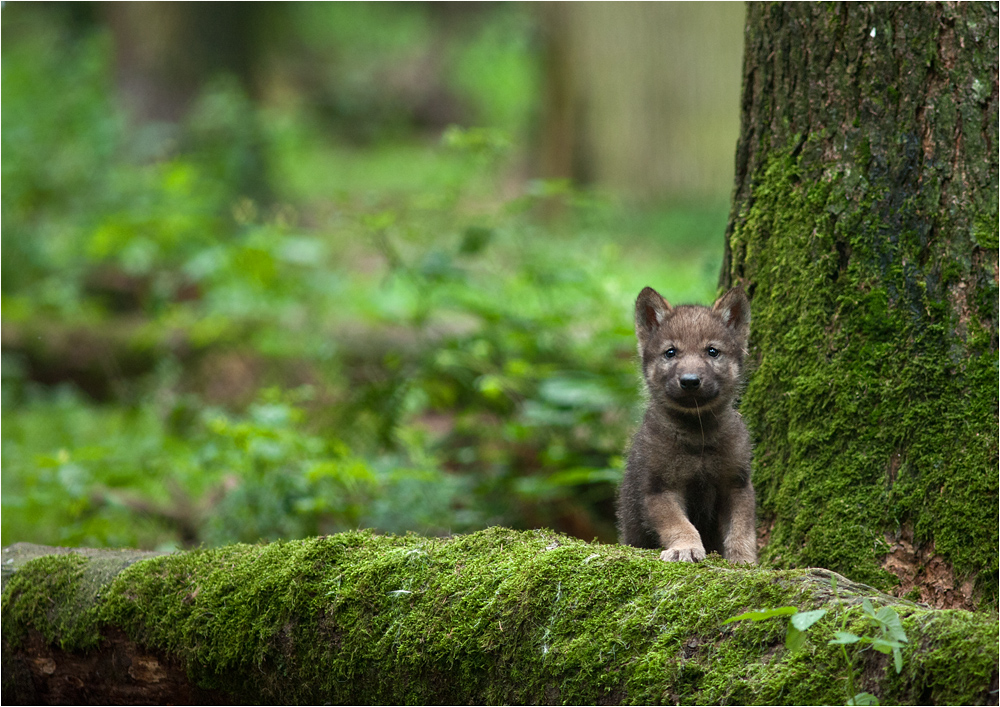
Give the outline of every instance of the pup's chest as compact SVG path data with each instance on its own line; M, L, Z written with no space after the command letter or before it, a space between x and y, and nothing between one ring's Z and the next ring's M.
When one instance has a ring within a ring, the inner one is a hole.
M723 488L731 486L738 482L742 474L742 465L732 449L721 445L690 448L680 445L671 445L670 449L664 449L662 472L668 485L678 488L690 489L695 493L711 488Z

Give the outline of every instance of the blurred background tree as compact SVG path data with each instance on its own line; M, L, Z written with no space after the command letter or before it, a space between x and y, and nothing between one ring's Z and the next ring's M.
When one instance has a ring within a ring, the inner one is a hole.
M742 4L273 3L11 3L2 9L2 197L3 542L160 547L302 536L363 526L394 532L449 533L496 525L552 528L613 542L613 498L625 442L639 412L630 311L636 292L649 283L674 300L711 301L722 257L738 121Z
M738 137L740 80L744 3L543 3L538 8L542 20L544 88L539 149L539 171L548 178L570 178L576 183L593 184L645 201L728 198L733 176L733 146Z
M178 122L190 109L199 93L216 74L225 73L237 79L245 90L251 91L261 49L269 34L265 27L267 4L208 2L195 4L179 2L150 3L140 2L100 2L74 11L92 14L91 20L107 27L113 40L115 81L118 93L137 120Z

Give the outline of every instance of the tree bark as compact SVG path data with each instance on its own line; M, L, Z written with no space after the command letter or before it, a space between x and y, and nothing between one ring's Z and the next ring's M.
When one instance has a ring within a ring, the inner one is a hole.
M870 636L876 629L858 608L865 597L878 608L893 606L908 637L898 675L888 656L852 646L849 654L856 687L892 703L997 704L997 617L958 610L935 610L893 598L822 569L770 571L733 566L713 556L698 565L660 562L656 552L588 543L550 532L495 529L446 539L352 533L270 545L247 545L169 554L65 549L18 545L3 550L3 700L5 704L298 703L321 704L662 703L843 704L848 666L839 647L827 645L836 628ZM792 605L802 610L827 609L829 614L809 629L806 647L794 652L783 647L788 619L725 624L725 620L748 610Z
M998 556L997 280L998 186L997 136L998 20L996 3L750 3L746 27L742 118L734 194L721 287L743 282L753 297L752 370L741 408L757 438L754 475L767 545L763 558L780 566L822 565L896 593L910 592L938 606L996 605Z

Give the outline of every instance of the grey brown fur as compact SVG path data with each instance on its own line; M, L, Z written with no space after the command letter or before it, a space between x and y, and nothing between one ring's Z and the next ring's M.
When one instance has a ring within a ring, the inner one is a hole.
M663 548L660 558L666 561L698 562L713 550L732 562L756 563L755 500L750 477L751 446L747 427L733 405L740 386L749 333L750 307L742 288L732 288L712 306L672 306L652 288L645 287L637 298L635 326L644 378L649 397L643 421L633 439L619 495L617 516L621 543L644 548Z

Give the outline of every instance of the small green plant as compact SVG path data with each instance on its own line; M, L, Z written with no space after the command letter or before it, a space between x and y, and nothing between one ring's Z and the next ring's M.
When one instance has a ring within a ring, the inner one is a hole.
M876 611L869 599L865 598L860 606L863 614L876 622L878 632L871 635L858 635L847 630L847 618L850 608L843 608L837 589L836 577L831 575L831 586L840 607L840 629L833 632L834 637L828 641L828 645L839 645L848 669L848 696L847 705L879 705L877 697L867 692L857 692L852 664L846 646L851 644L868 645L880 652L893 655L895 669L898 674L903 668L901 649L908 640L898 615L893 608L887 606ZM793 605L771 609L757 610L744 613L726 620L725 624L742 620L761 621L783 616L790 616L785 642L786 649L797 652L806 642L806 631L829 612L824 609L803 612Z

